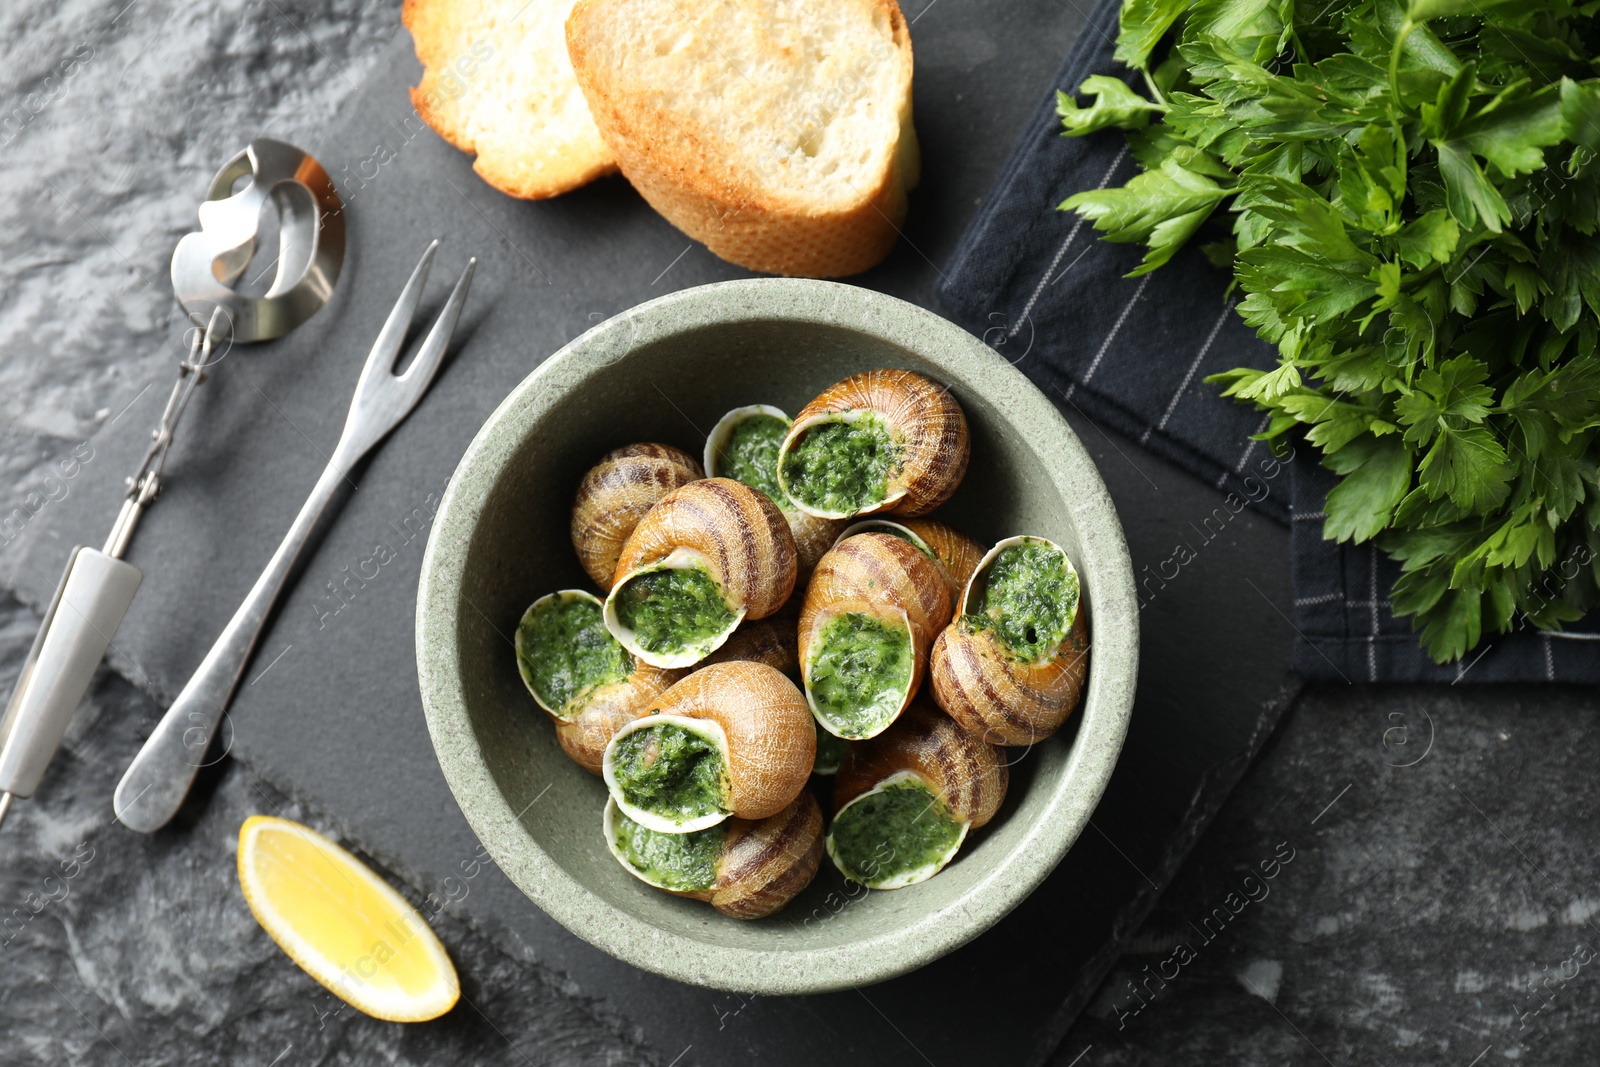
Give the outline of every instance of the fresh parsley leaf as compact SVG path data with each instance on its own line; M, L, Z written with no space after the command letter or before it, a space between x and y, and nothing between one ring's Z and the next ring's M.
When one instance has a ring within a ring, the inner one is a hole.
M1066 133L1123 126L1141 171L1122 188L1079 193L1061 206L1091 220L1108 240L1142 242L1150 249L1136 274L1159 267L1221 210L1233 220L1233 239L1204 249L1242 293L1236 312L1280 353L1275 368L1238 368L1207 380L1266 413L1268 441L1299 430L1341 480L1328 497L1324 536L1343 541L1373 540L1403 567L1391 599L1394 612L1412 617L1424 646L1440 661L1462 657L1488 633L1524 626L1557 627L1600 605L1600 145L1600 0L1544 5L1473 0L1125 0L1116 56L1145 77L1140 91L1112 77L1085 82L1090 107L1061 98Z
M1152 51L1190 5L1190 0L1125 0L1120 15L1120 30L1115 51L1115 59L1130 67L1141 68L1145 66Z
M1325 510L1324 536L1331 540L1365 542L1388 527L1390 517L1409 487L1412 474L1411 456L1401 441L1389 436L1356 438L1328 456L1330 466L1345 477L1328 494Z
M1113 126L1125 129L1139 128L1147 124L1151 116L1163 112L1165 107L1140 96L1120 79L1102 75L1095 75L1086 79L1080 89L1080 93L1096 96L1089 108L1080 108L1072 97L1063 92L1057 92L1057 112L1063 122L1065 136L1079 136Z
M1082 191L1060 204L1061 209L1076 211L1095 225L1111 242L1146 243L1150 250L1141 265L1130 276L1146 273L1165 263L1204 222L1230 190L1198 170L1186 168L1170 157L1160 168L1136 175L1125 187Z
M1433 263L1449 263L1459 241L1460 229L1456 221L1445 211L1436 209L1428 212L1406 224L1394 238L1400 257L1415 268L1422 269Z

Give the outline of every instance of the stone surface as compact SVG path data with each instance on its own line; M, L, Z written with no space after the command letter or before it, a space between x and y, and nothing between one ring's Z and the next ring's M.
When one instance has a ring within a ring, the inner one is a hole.
M166 276L172 246L192 226L194 197L246 129L291 140L329 120L394 33L394 6L349 0L219 0L198 5L165 0L66 1L48 5L6 5L0 15L7 64L0 71L0 293L0 517L38 514L74 491L56 462L133 399L144 380L175 371L182 322ZM229 762L211 771L185 828L145 841L114 825L108 801L113 784L158 712L150 700L117 677L102 671L35 801L19 801L0 833L0 1060L7 1064L216 1063L218 1050L247 1063L649 1062L636 1039L597 1019L583 1004L446 916L434 923L454 951L471 1005L436 1024L405 1028L374 1022L344 1007L288 962L249 916L226 855L244 816L279 810L315 825L320 822ZM39 620L31 610L0 594L0 691L9 693ZM463 880L445 892L459 905L473 886ZM0 530L0 554L15 531Z
M12 1067L90 1063L212 1064L224 1048L229 1062L256 1064L474 1063L615 1064L651 1062L636 1036L622 1033L536 968L514 961L432 902L407 891L448 945L462 977L462 1004L439 1021L406 1026L377 1022L344 1005L291 963L255 922L239 890L233 861L238 827L252 813L280 814L337 836L340 828L282 796L230 759L209 768L175 824L147 839L115 823L107 798L156 710L145 695L106 671L76 719L34 802L19 802L0 834L0 1062ZM9 692L35 623L33 615L0 596L0 688ZM470 898L474 880L466 874L444 892L451 910Z
M1600 810L1591 782L1600 754L1600 703L1593 690L1574 687L1325 687L1309 688L1283 722L1051 1063L1053 1067L1182 1063L1471 1065L1592 1063L1600 1008L1600 902L1594 857Z

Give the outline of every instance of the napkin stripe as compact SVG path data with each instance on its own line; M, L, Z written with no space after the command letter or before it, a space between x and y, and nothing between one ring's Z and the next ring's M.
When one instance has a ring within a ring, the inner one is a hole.
M1015 326L1011 327L1010 336L1014 339L1021 327L1022 323L1028 320L1043 291L1060 262L1073 244L1086 222L1086 217L1079 215L1074 224L1025 304ZM1125 143L1122 148L1113 159L1098 183L1094 188L1098 190L1105 188L1117 168L1130 153Z
M1104 338L1088 368L1081 377L1082 384L1087 385L1094 376L1108 350L1120 332L1130 313L1142 297L1148 284L1149 275L1145 275L1126 304L1122 309L1111 328ZM1078 383L1074 382L1066 395L1069 400Z
M1233 311L1235 302L1230 300L1226 305L1212 327L1199 351L1190 365L1177 389L1173 394L1158 424L1152 427L1147 427L1140 439L1140 445L1146 444L1153 429L1165 430L1170 419L1180 400L1189 387L1198 368L1210 349L1223 324Z

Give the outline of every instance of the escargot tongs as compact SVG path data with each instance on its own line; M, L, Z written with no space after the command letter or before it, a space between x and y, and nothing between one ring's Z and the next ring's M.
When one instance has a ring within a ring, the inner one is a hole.
M142 513L159 498L167 456L194 391L235 344L274 340L303 323L328 301L340 273L345 245L341 203L328 175L315 159L292 145L260 137L222 165L198 211L200 229L179 240L170 269L175 296L193 327L188 352L137 472L126 480L125 498L103 549L79 546L72 552L0 722L0 822L16 797L32 797L59 745L142 580L142 570L123 559ZM256 254L263 207L276 206L280 222L273 280L264 295L249 295L236 288Z
M393 371L420 299L438 246L437 240L429 245L383 326L361 372L343 432L327 464L295 520L248 595L125 772L114 794L114 814L128 828L149 834L166 824L176 813L187 794L215 730L241 678L278 597L287 585L296 561L337 492L359 461L410 414L436 376L466 299L476 260L471 258L421 346L402 374Z

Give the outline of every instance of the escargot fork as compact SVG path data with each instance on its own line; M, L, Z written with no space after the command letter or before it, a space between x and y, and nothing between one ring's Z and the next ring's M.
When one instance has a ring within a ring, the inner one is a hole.
M476 261L470 260L417 353L402 374L393 372L410 323L420 301L438 244L435 240L424 254L387 319L363 367L340 440L301 511L246 598L125 772L113 796L116 818L135 831L150 833L165 825L178 811L204 758L208 746L271 613L313 531L356 463L411 412L436 376L467 296Z

